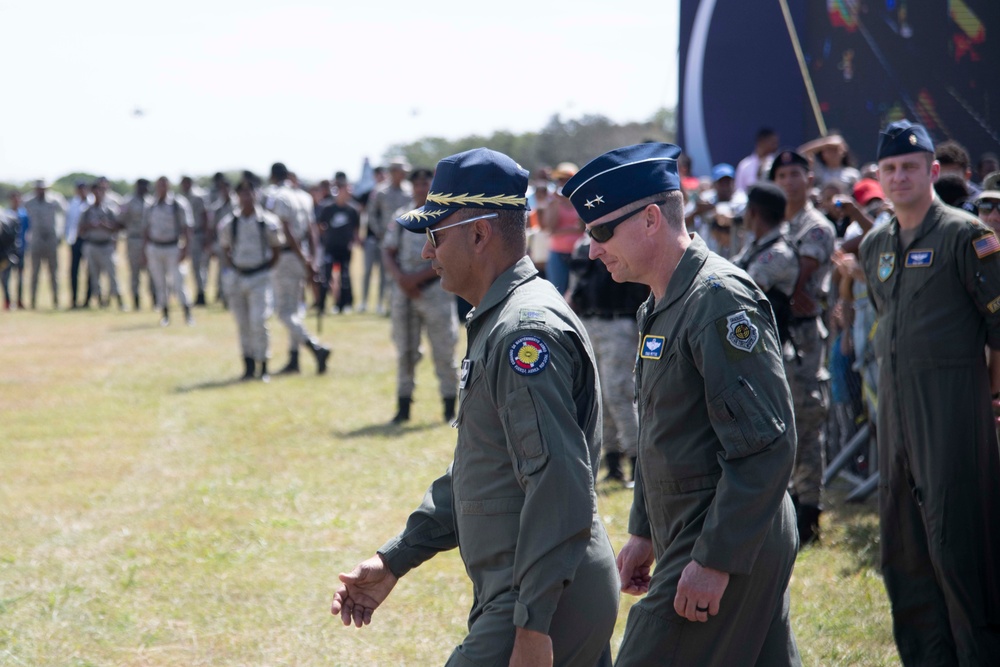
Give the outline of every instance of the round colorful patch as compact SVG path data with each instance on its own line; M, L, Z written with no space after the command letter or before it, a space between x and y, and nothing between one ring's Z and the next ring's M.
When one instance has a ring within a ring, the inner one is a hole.
M518 338L509 349L509 362L513 370L522 375L533 375L539 373L547 366L550 355L548 348L544 342L537 337L528 335Z

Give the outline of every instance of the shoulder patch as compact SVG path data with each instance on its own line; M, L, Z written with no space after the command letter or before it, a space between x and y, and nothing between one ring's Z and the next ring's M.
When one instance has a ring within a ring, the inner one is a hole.
M997 239L995 232L991 231L974 240L972 244L976 254L979 259L983 259L988 256L1000 251L1000 240Z
M545 316L544 311L539 309L527 308L521 308L519 311L519 322L528 322L532 321L537 322L544 322Z
M535 375L544 370L549 361L550 355L548 347L540 338L530 335L525 335L517 339L510 347L508 353L508 358L511 368L520 375Z
M1000 296L998 296L987 305L987 309L988 309L990 313L995 313L1000 310Z
M824 242L829 236L827 230L820 226L816 226L806 234L806 238L811 241L816 242Z
M745 354L750 354L754 352L760 340L760 333L758 328L751 320L746 310L740 310L716 321L716 325L720 336L727 344L724 348L728 359L735 361L745 358Z

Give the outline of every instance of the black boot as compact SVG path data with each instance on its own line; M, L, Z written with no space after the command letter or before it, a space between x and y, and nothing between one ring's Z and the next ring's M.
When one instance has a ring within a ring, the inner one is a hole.
M270 378L267 367L267 361L265 360L260 363L260 374L259 378L262 382L267 383L269 382Z
M300 372L298 357L299 353L298 350L291 350L289 356L289 360L285 367L279 371L278 375L296 374Z
M160 322L160 326L168 326L170 322L169 317L169 310L165 307L162 311L162 316Z
M137 311L140 309L140 299L138 294L136 294L133 299L134 305L134 310Z
M603 481L615 481L624 482L624 474L621 465L621 454L618 452L606 452L605 459L608 470L607 474Z
M246 381L254 379L255 375L255 360L251 357L244 357L245 372L240 379L242 381Z
M203 291L199 291L194 306L205 306L206 304L205 295Z
M315 342L310 342L309 346L315 357L317 365L317 374L321 375L325 373L327 368L327 362L331 353L331 349Z
M451 423L455 418L456 414L455 409L456 401L455 397L446 397L443 399L444 411L444 421L447 423Z
M822 511L818 506L805 504L798 504L796 510L797 525L800 542L800 549L808 545L819 541L820 535L820 531L819 522Z
M400 424L410 420L410 408L412 401L412 397L398 397L398 410L396 414L392 419L390 423L395 424Z

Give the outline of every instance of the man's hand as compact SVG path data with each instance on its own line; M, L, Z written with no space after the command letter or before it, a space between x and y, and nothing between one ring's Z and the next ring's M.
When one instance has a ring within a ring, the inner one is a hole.
M360 563L348 574L341 573L339 577L341 584L335 592L330 612L335 616L339 614L345 626L349 626L353 620L355 626L359 628L370 623L374 611L385 599L399 580L389 569L379 554Z
M518 627L516 633L512 655L508 667L551 667L554 661L552 642L549 635Z
M730 578L728 573L702 566L693 560L684 569L680 578L674 602L674 608L677 613L691 621L706 622L708 617L718 614L721 600Z
M616 560L622 592L636 596L645 594L649 588L651 567L654 561L654 552L652 540L648 538L631 535L619 553Z

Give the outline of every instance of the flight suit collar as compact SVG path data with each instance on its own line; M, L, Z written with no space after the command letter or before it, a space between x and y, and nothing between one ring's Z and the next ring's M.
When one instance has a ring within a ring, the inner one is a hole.
M911 244L913 245L922 238L930 234L938 224L944 211L944 206L940 200L935 197L932 201L931 205L919 226ZM894 240L899 236L899 224L898 219L894 216L891 221L889 231ZM906 248L900 248L900 250L906 250Z
M538 275L538 271L529 257L524 256L499 276L495 280L478 306L470 311L466 319L467 325L482 314L487 312L491 309L504 301L517 287Z
M708 258L710 252L706 244L697 233L691 233L691 243L685 251L669 281L666 293L660 303L655 303L651 314L655 314L665 309L684 295L688 290ZM650 295L651 301L654 296Z

